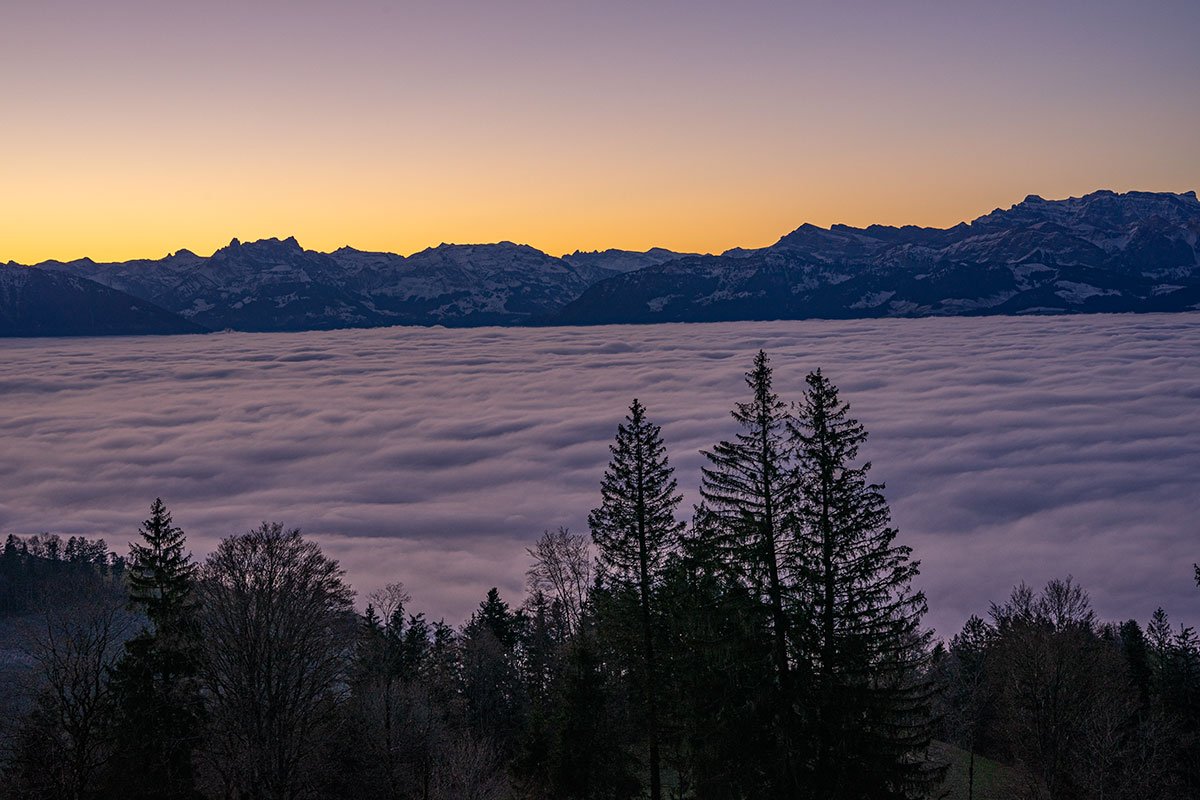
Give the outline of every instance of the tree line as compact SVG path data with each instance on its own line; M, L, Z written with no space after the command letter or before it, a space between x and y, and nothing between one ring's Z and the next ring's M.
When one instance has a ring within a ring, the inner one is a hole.
M926 607L909 547L898 543L883 492L858 454L867 433L820 370L808 375L803 396L787 403L774 392L770 360L760 351L746 377L747 398L733 407L736 435L705 450L698 505L687 521L661 432L636 398L617 430L587 535L547 530L529 550L528 594L513 608L493 587L458 629L417 612L400 582L372 594L362 614L338 564L298 531L273 522L225 540L200 564L159 498L125 560L110 554L103 542L8 538L0 565L0 607L16 614L36 608L43 576L64 570L95 588L35 619L27 652L36 680L26 709L5 732L0 796L31 798L526 798L915 798L939 796L947 770L966 767L966 797L976 796L976 755L1009 763L1020 793L1037 798L1195 797L1200 789L1200 651L1192 628L1172 629L1161 608L1147 625L1098 623L1083 590L1068 577L1036 593L1023 584L984 618L973 616L949 642L935 641L921 623ZM934 740L960 747L966 762L951 764Z
M27 614L60 601L63 593L77 592L81 584L97 584L96 589L105 584L121 585L126 559L109 551L104 539L90 540L84 537L71 536L65 541L56 534L41 534L25 537L9 534L0 551L0 619Z

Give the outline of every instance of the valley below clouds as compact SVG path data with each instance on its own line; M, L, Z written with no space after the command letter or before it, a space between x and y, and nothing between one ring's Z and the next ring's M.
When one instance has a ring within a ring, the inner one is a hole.
M1192 580L1192 563L1200 558L1200 314L762 322L571 328L391 328L321 332L70 339L9 339L0 346L0 533L101 536L123 553L156 495L163 498L200 558L221 539L270 520L301 528L342 564L361 597L391 581L402 580L413 596L412 608L459 623L494 584L509 602L520 602L530 547L543 530L564 526L584 533L618 422L636 396L662 430L690 518L703 459L699 451L737 431L728 411L748 394L742 377L759 347L769 353L782 399L799 399L807 371L821 367L871 434L862 454L874 463L872 478L884 483L901 543L913 546L931 609L926 621L947 637L1023 579L1038 588L1049 578L1072 574L1090 593L1100 617L1146 619L1161 604L1176 622L1200 623L1200 591Z

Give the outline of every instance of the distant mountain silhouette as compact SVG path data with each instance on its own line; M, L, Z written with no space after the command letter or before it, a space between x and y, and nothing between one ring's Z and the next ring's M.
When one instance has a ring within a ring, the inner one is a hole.
M563 255L563 260L576 267L589 267L623 273L698 254L690 253L680 253L661 248L653 248L644 252L613 249L587 252L576 250L573 254Z
M49 335L76 331L88 317L67 319L88 295L113 318L90 317L92 330L163 332L200 329L295 330L410 324L455 326L955 315L1155 311L1200 309L1200 204L1195 193L1100 192L1053 202L1033 195L1014 206L947 229L883 226L822 228L805 224L764 249L735 248L720 255L682 254L667 250L574 252L559 259L528 246L506 242L470 245L443 244L406 257L341 248L329 254L306 250L293 238L231 243L206 259L184 250L160 259L98 264L89 259L36 265L44 275L71 276L87 282L63 282L11 263L0 271L10 277L27 270L19 308L14 289L0 296L0 316L11 335ZM119 315L114 295L100 296L88 281L139 299Z
M303 249L294 237L245 243L235 240L206 259L184 249L163 259L98 264L89 259L69 262L43 262L41 269L83 277L155 303L209 329L267 331L367 327L402 324L485 325L517 324L558 310L598 280L617 274L618 270L590 263L574 265L528 246L508 242L474 245L443 244L406 257L394 254L366 252L344 247L327 254ZM663 250L663 258L675 255Z
M204 328L146 301L86 279L41 269L0 265L0 336L120 335L194 333L205 332Z
M602 280L545 321L557 324L774 319L1195 310L1200 307L1200 205L1194 191L1186 194L1100 191L1078 198L1050 202L1033 195L1015 206L948 229L874 226L863 229L840 225L825 229L806 224L764 249L682 258Z

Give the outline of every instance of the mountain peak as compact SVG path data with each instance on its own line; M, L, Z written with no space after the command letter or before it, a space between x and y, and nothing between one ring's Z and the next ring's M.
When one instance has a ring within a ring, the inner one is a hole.
M541 252L529 245L523 244L517 244L508 240L503 240L498 242L488 243L450 243L442 242L437 246L426 250L441 251L456 251L469 252L475 250L508 251L515 250Z
M302 253L303 249L293 235L281 240L273 237L243 243L237 237L233 238L229 245L215 252L214 257L221 255L227 256L242 253L285 255L290 255Z
M771 248L784 248L794 245L811 244L821 239L823 235L832 233L831 229L826 229L811 223L805 222L795 229L781 237Z
M762 251L734 252L712 259L680 261L598 281L552 319L561 324L779 319L1153 311L1196 311L1200 306L1200 205L1195 193L1099 191L1082 196L1048 200L1033 193L1015 205L950 228L817 226L805 223Z
M286 330L402 324L514 324L537 319L565 322L690 321L727 319L1196 310L1200 308L1200 204L1195 193L1102 191L1053 200L1032 193L1010 207L946 229L903 226L800 225L772 246L750 250L736 248L705 257L655 248L642 252L611 249L554 256L511 240L472 244L442 243L406 257L341 248L331 254L304 249L293 235L244 243L236 238L208 259L183 250L161 260L95 264L90 260L44 263L44 268L91 280L162 307L205 327L253 330Z

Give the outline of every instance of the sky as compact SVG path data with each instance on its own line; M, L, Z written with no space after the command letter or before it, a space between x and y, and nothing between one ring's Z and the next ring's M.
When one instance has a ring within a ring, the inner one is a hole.
M0 261L157 258L185 247L205 256L232 239L296 236L308 249L331 250L343 245L407 254L443 242L517 241L557 254L582 249L666 247L701 252L766 245L803 223L954 225L1035 194L1056 199L1099 189L1165 191L1200 189L1200 47L1200 4L1194 0L1015 2L656 2L652 0L477 2L149 0L43 0L5 4L0 30Z
M949 638L971 613L983 615L1023 580L1035 588L1071 575L1089 592L1100 618L1147 620L1160 604L1176 623L1200 624L1200 596L1191 569L1200 556L1195 519L1200 455L1200 314L765 322L519 329L388 328L324 332L8 340L0 365L0 532L98 536L123 554L156 495L163 498L201 560L226 536L243 533L267 520L299 528L340 561L361 598L395 580L407 585L414 610L461 623L493 585L513 605L522 600L529 548L544 530L565 526L585 533L618 423L636 396L661 430L685 500L679 517L690 520L705 449L737 432L729 409L748 398L743 376L759 347L769 352L782 399L799 399L807 372L820 366L870 434L862 451L885 490L899 538L922 564L915 586L928 594L927 624Z

